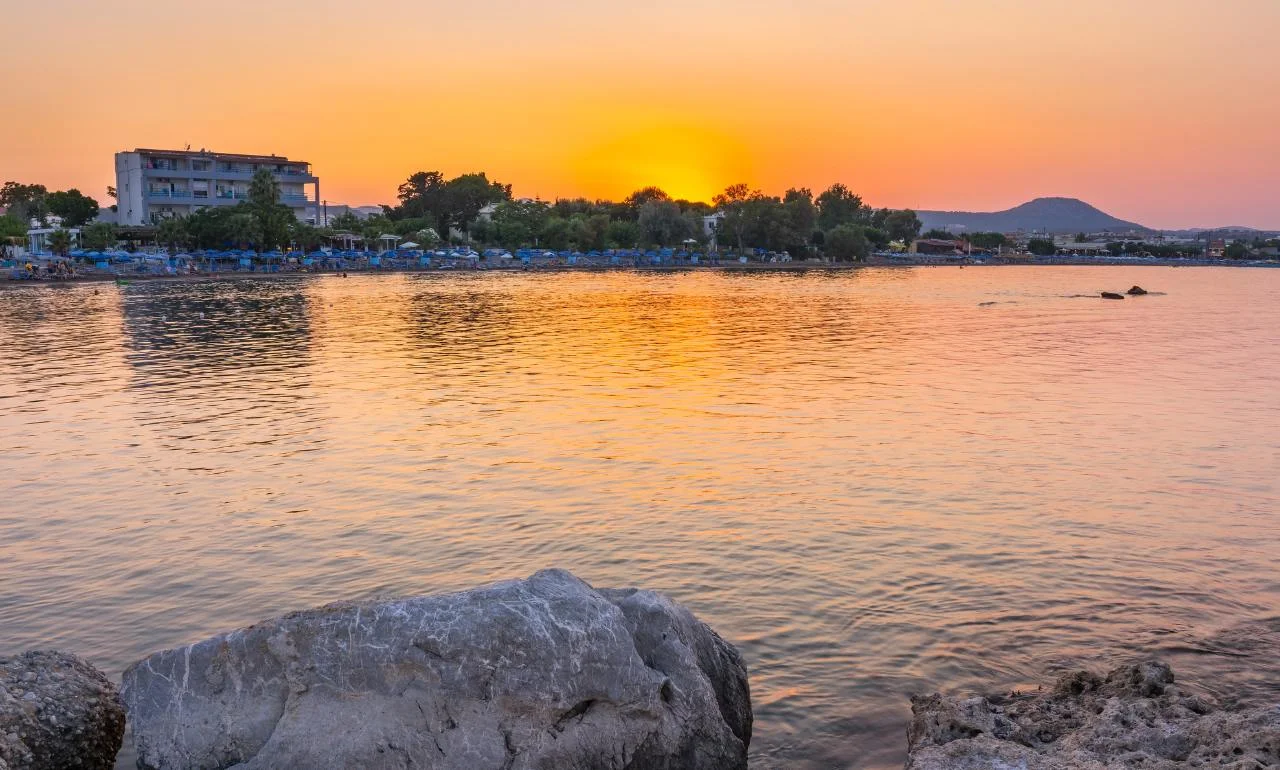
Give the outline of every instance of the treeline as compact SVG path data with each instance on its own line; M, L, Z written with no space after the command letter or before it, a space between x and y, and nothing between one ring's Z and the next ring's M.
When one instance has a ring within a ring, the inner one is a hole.
M5 214L0 215L0 237L19 237L24 236L32 219L43 224L51 214L60 217L63 227L76 228L93 221L99 213L99 205L97 201L74 188L63 191L50 191L43 185L7 181L0 188L0 208L5 209Z
M1144 255L1162 258L1189 257L1199 257L1205 253L1205 248L1195 244L1161 244L1136 241L1127 241L1123 242L1107 242L1107 250L1113 255Z
M921 222L913 211L870 207L844 184L836 184L816 195L808 188L794 188L774 197L743 184L732 185L708 202L674 199L658 187L645 187L618 201L577 198L548 202L513 198L511 186L490 179L482 172L448 178L436 171L416 172L398 187L396 206L383 206L383 214L361 219L348 212L330 219L324 228L298 221L290 209L279 202L279 186L268 171L254 176L247 200L234 206L207 207L186 216L159 221L154 239L171 250L240 247L267 251L292 247L309 251L334 242L341 233L355 234L370 246L387 233L430 247L445 242L516 249L526 247L559 251L668 247L788 252L795 257L822 256L838 260L859 260L895 241L908 241L920 234ZM47 193L42 186L8 184L0 201L22 214L59 213L67 227L80 226L96 217L98 204L69 206L58 193ZM101 251L115 245L116 227L98 222L82 229L82 246ZM14 234L25 233L24 221Z
M790 189L782 196L770 196L741 184L728 187L710 203L673 199L659 187L642 188L621 201L577 199L561 199L551 202L512 199L510 186L489 180L483 172L449 179L435 171L412 174L398 189L398 205L384 208L385 223L367 220L361 228L384 227L396 232L424 237L428 230L450 239L509 249L527 247L554 250L601 250L609 248L688 247L708 248L713 240L718 248L784 250L798 257L817 253L844 260L864 259L872 250L885 248L892 240L909 240L918 234L922 224L911 210L874 209L842 184L836 184L816 196L807 188Z

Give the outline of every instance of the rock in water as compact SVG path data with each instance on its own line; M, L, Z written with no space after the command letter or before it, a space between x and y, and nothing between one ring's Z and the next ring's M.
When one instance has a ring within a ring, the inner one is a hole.
M912 698L913 719L908 729L909 756L905 770L955 770L959 768L1019 768L1023 770L1119 770L1123 769L1168 770L1190 767L1247 769L1280 767L1280 706L1234 712L1222 711L1204 697L1188 694L1176 686L1169 666L1155 661L1119 667L1102 678L1085 671L1062 677L1050 692L1015 697L998 706L981 697L961 699L936 695Z
M55 651L31 651L12 657L0 657L0 768L18 770L111 769L120 748L125 725L125 710L113 684L97 669L73 655Z
M1134 285L1125 293L1132 296L1139 296L1148 294L1148 292L1140 286Z
M1112 292L1102 292L1100 297L1107 299L1120 300L1124 300L1124 296L1118 293Z
M421 768L450 769L745 769L752 721L746 668L736 650L684 608L658 593L634 590L596 590L567 572L555 570L462 593L376 603L338 605L297 613L146 658L124 673L123 688L141 768Z

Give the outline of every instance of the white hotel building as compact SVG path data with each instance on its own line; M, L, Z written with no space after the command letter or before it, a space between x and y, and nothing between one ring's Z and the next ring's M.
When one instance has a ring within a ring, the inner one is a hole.
M253 155L217 153L207 151L138 149L116 154L117 222L122 225L149 225L174 215L184 216L205 207L234 205L247 200L250 182L257 171L265 168L272 172L280 187L280 202L292 209L299 220L314 223L319 219L319 179L312 174L308 163L273 155ZM312 195L308 197L308 185L312 186Z

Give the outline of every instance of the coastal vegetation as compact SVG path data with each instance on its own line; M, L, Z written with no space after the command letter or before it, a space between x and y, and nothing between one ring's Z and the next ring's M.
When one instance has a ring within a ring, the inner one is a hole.
M99 202L75 189L50 192L44 185L26 184L10 181L0 187L0 206L5 209L6 215L18 218L22 224L32 219L42 221L50 215L59 216L64 227L75 228L92 221L98 216Z
M1201 257L1204 252L1204 247L1197 244L1164 244L1141 241L1128 241L1107 243L1107 250L1114 255L1146 255L1161 258L1188 257ZM1245 258L1248 251L1243 244L1231 244L1228 249L1238 245L1242 251L1237 255L1227 254L1232 258Z
M417 171L397 187L395 205L383 205L381 213L362 217L348 211L328 219L324 227L297 220L290 208L281 203L279 186L269 172L262 171L251 180L247 199L234 206L211 206L143 228L124 228L96 221L98 202L75 189L51 192L43 185L8 181L0 189L0 238L19 244L31 220L52 221L65 228L81 228L80 247L101 252L117 245L122 236L133 242L153 242L176 254L182 250L236 248L267 252L285 248L310 252L333 245L374 249L389 236L429 249L444 243L478 248L597 251L612 249L680 248L690 251L787 253L792 259L816 258L853 262L888 249L904 250L914 238L954 241L975 250L993 251L1011 245L1010 237L998 231L953 232L936 226L923 231L921 216L909 209L873 208L846 184L837 183L816 194L808 188L790 188L778 197L743 184L729 185L709 202L674 199L658 186L642 187L621 200L566 198L549 201L514 197L511 185L491 179L484 171L449 177L438 171ZM1206 247L1193 242L1170 243L1127 240L1105 243L1105 250L1115 256L1137 255L1167 258L1203 256ZM1280 244L1258 238L1251 243L1238 240L1225 245L1225 257L1244 260ZM1032 237L1020 245L1034 255L1052 256L1060 249L1050 237ZM1076 234L1076 242L1088 242L1087 233Z
M1033 238L1028 241L1027 248L1028 252L1034 255L1041 256L1048 256L1056 253L1056 245L1052 239L1044 238Z
M439 171L413 173L399 188L399 206L385 207L386 223L393 232L416 232L424 222L434 224L434 232L451 240L508 249L526 248L596 250L611 248L686 247L704 249L714 245L722 249L784 251L796 257L825 255L828 234L835 233L838 252L827 256L849 260L865 258L871 246L883 247L891 240L907 240L919 233L920 223L914 212L871 208L844 184L836 184L815 197L807 188L791 188L781 196L769 196L742 183L729 186L709 203L672 198L659 187L643 187L621 201L577 199L560 199L553 202L512 198L510 186L489 180L485 173L470 174L447 180Z
M677 247L721 250L787 252L795 258L822 257L844 261L863 260L872 250L886 248L891 241L908 241L919 234L920 222L914 211L872 208L846 186L838 183L817 195L807 188L791 188L781 196L771 196L742 183L729 186L709 203L672 198L659 187L641 188L620 201L578 198L549 201L513 197L511 185L492 180L482 171L449 178L437 170L412 173L398 188L396 206L383 205L383 213L363 218L347 212L329 219L325 228L298 221L280 201L278 186L269 173L261 172L252 180L247 200L235 206L203 208L188 216L163 219L155 225L154 240L174 253L184 249L251 248L263 251L292 247L309 251L342 239L371 246L387 234L428 247L444 242L508 249L588 250ZM85 248L107 249L118 231L107 224L94 224L81 234ZM49 199L17 185L14 196L29 205L46 205Z

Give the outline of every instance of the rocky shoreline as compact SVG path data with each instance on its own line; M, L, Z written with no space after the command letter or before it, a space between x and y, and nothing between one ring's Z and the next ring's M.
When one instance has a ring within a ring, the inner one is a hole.
M114 767L128 717L139 768L504 768L600 768L622 770L745 770L753 724L746 663L735 649L678 603L651 591L596 589L564 571L548 569L530 577L454 594L331 606L288 615L145 658L126 670L120 691L91 665L63 652L31 652L0 659L0 770ZM1122 666L1102 676L1082 671L1063 677L1050 689L1006 698L923 696L912 697L906 770L1039 770L1208 767L1236 770L1280 767L1280 706L1231 711L1178 686L1168 665L1148 661Z
M1146 661L1117 667L1103 677L1083 670L1061 677L1050 690L1014 696L1000 703L982 697L950 698L934 695L912 698L913 719L908 729L909 755L906 770L944 770L954 768L1018 768L1022 770L1117 770L1124 768L1155 770L1195 767L1246 770L1280 767L1280 705L1235 711L1224 710L1212 700L1179 687L1169 666L1159 661Z

